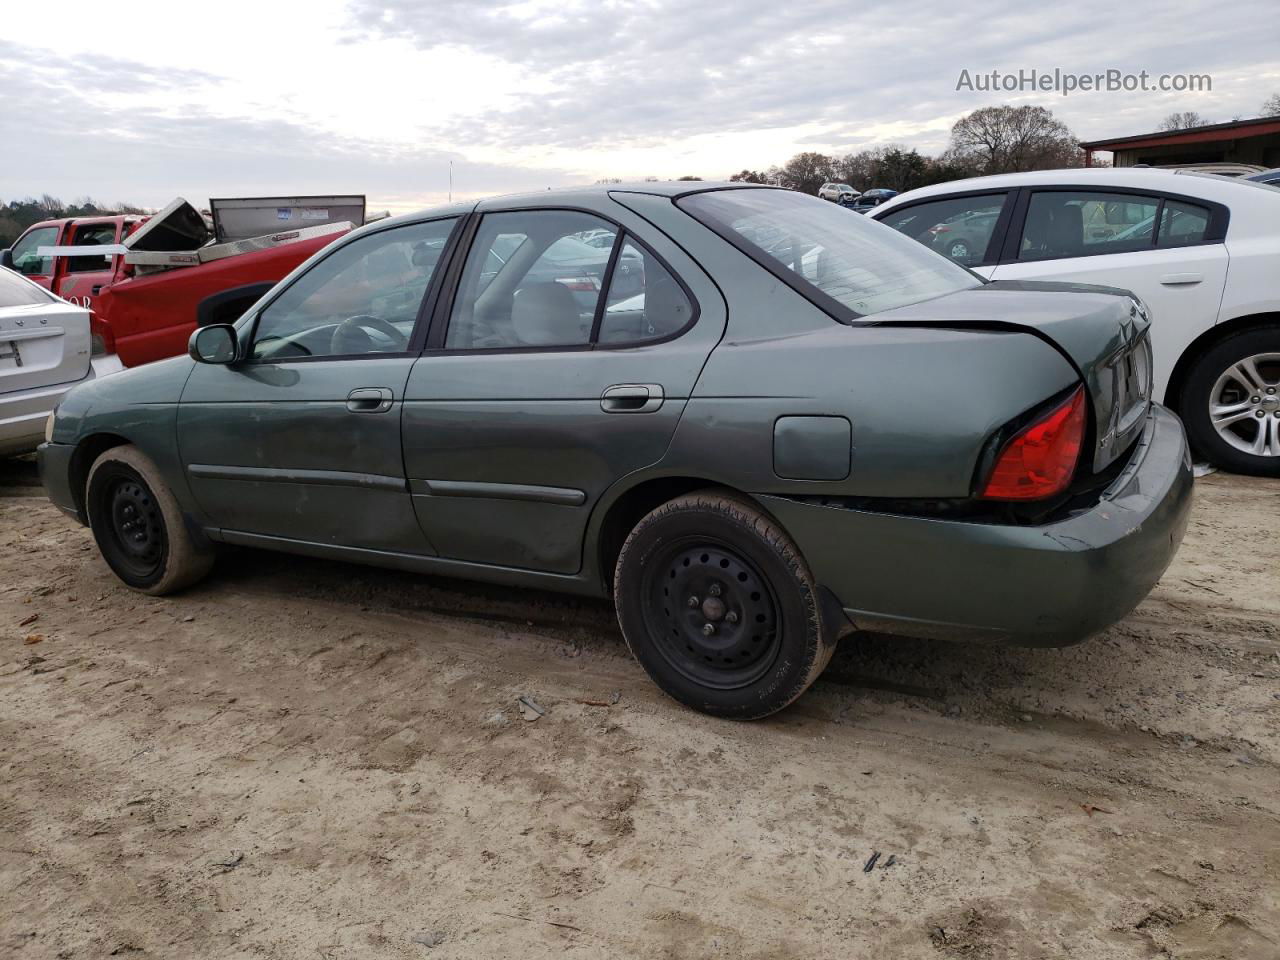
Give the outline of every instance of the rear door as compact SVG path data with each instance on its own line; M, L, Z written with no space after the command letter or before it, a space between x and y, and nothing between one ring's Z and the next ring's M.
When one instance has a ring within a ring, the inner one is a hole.
M118 258L113 254L87 254L55 257L55 273L54 290L65 299L92 310L102 287L111 281ZM64 246L91 247L97 246L110 247L118 243L119 219L94 222L77 222L64 240Z
M266 537L383 551L432 553L412 510L402 459L400 425L406 380L425 338L425 315L435 294L439 263L448 258L448 242L459 220L455 217L385 227L336 246L239 326L243 360L231 365L196 364L185 386L178 413L178 445L191 490L211 520L231 541L254 543Z
M35 284L4 268L0 268L0 394L68 383L80 380L88 373L90 362L89 314L85 310L62 302Z
M1031 279L1073 281L1108 285L1130 290L1143 299L1151 310L1155 397L1161 399L1172 368L1188 344L1217 321L1227 273L1228 255L1224 244L1226 212L1215 203L1103 189L1052 189L1026 191L992 279L1007 280Z
M449 310L444 302L433 323L429 350L415 365L407 385L403 426L405 461L416 513L427 535L442 556L471 562L569 574L580 570L585 529L593 507L611 483L662 458L704 362L725 329L724 304L712 282L682 250L635 214L610 206L610 218L579 210L540 209L486 212L479 221ZM613 238L593 259L564 252L588 250L603 231Z

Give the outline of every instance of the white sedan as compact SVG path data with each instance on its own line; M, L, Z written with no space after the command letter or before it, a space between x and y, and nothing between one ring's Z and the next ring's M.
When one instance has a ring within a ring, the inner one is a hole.
M1110 285L1132 291L1148 305L1152 318L1155 396L1180 413L1194 447L1212 463L1240 472L1280 477L1280 189L1248 181L1146 168L1095 168L1010 174L956 181L911 191L888 201L869 215L995 281L1070 281Z
M66 392L77 383L121 369L114 354L91 363L90 312L60 298L9 269L0 267L0 457L32 452L44 437L46 420Z

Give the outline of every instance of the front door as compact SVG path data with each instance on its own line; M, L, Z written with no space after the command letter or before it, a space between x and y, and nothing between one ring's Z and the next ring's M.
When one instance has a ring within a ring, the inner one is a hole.
M570 574L580 570L583 535L593 507L611 483L662 458L704 362L725 329L724 302L709 279L676 245L632 214L623 225L580 211L538 209L485 213L472 244L445 329L443 313L432 330L431 349L415 364L406 389L404 424L405 462L419 520L442 557L472 562Z
M56 258L54 288L61 297L88 309L94 310L98 294L103 286L112 281L117 256L110 254L86 254L74 256L60 256ZM78 223L65 242L67 246L87 247L98 246L111 247L117 243L117 233L120 226L120 220Z
M11 250L13 269L34 282L52 291L54 257L47 255L43 255L38 251L43 247L53 247L58 245L59 227L51 226L31 229L16 241Z
M184 390L178 413L178 446L193 494L214 525L236 540L269 537L369 549L431 553L412 510L402 459L400 425L405 386L426 329L419 322L434 295L436 267L458 220L450 218L386 228L339 245L239 325L242 361L229 365L196 364Z

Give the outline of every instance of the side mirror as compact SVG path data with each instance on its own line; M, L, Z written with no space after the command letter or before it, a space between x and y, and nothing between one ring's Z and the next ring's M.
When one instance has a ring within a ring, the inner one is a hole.
M0 251L0 267L11 269L14 269L14 262L11 248L6 248Z
M238 340L235 328L229 324L215 324L196 329L189 338L188 351L191 358L197 362L211 364L232 364L238 359Z

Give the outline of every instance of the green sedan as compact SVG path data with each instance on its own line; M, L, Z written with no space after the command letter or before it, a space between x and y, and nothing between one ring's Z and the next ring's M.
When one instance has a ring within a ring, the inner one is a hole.
M487 200L381 221L335 241L271 290L234 324L195 329L189 354L74 388L51 417L39 458L46 490L63 512L90 526L106 562L125 584L152 595L183 589L209 573L220 543L613 598L626 642L657 685L682 703L721 717L761 718L793 702L828 664L839 638L857 630L1037 646L1077 643L1123 617L1149 592L1176 553L1192 498L1189 455L1180 421L1152 400L1147 308L1124 290L1063 284L989 282L880 224L788 190L733 184L643 183ZM586 254L565 261L566 238Z

